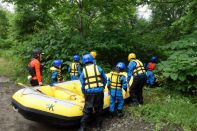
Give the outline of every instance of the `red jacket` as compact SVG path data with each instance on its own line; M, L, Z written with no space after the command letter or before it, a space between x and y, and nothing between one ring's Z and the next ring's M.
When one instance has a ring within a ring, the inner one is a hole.
M155 70L156 68L156 64L151 62L149 62L148 65L148 70Z
M29 64L31 67L35 69L35 71L36 75L32 77L32 80L38 80L39 83L42 82L41 69L41 64L37 59L33 58L30 62Z

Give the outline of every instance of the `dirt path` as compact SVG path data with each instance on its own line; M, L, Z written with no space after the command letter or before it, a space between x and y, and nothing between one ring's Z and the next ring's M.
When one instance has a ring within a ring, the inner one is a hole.
M0 131L62 131L66 129L61 129L50 127L45 126L32 121L30 121L24 118L18 113L13 110L11 106L11 96L21 87L18 87L9 81L9 79L5 77L0 77L0 97L1 95L0 103L1 107L0 112ZM69 129L69 131L73 131L77 129Z
M76 128L66 129L54 127L46 126L26 119L18 113L14 111L13 110L10 103L11 103L11 97L14 93L15 92L21 88L19 87L18 87L11 82L8 78L4 77L0 77L0 97L1 95L0 103L1 107L0 114L0 131L64 131L75 131L78 129ZM115 118L111 119L106 116L105 117L103 126L103 130L106 131L152 131L154 126L152 125L139 120L134 120L130 117L119 118ZM91 127L90 131L94 131L95 130L94 126L94 122Z

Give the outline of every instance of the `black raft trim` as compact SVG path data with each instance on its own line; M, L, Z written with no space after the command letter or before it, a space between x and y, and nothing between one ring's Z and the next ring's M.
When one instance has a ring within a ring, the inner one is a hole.
M12 105L16 108L17 108L19 113L25 117L27 119L32 120L34 121L43 123L48 124L60 126L72 126L79 125L80 123L80 119L81 121L82 116L74 117L67 117L59 115L46 112L39 110L34 109L26 107L25 107L17 102L13 99L12 100Z

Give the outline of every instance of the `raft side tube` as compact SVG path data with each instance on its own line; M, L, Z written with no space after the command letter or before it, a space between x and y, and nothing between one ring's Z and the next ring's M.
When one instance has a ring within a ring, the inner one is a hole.
M30 120L43 123L45 124L49 124L57 126L72 126L79 125L80 123L80 119L81 121L82 116L72 117L67 117L59 115L46 112L39 110L34 109L26 107L23 106L13 99L12 100L12 106L17 109L19 113L27 119Z

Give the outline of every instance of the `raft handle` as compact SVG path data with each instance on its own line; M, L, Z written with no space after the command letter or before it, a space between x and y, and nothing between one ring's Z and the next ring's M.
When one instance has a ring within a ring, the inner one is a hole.
M16 112L18 112L18 108L17 108L14 106L12 106L13 110Z

